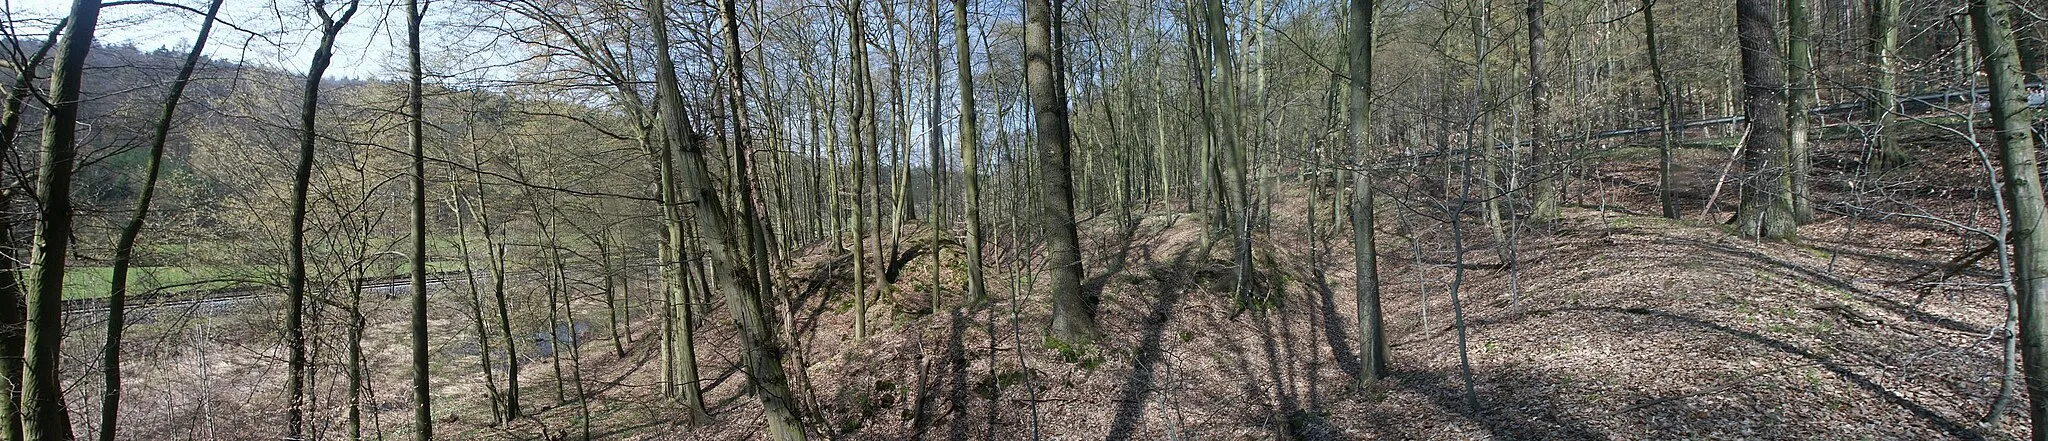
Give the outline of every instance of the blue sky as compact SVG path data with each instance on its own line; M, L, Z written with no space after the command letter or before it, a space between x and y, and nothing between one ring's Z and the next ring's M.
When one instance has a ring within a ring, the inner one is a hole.
M309 63L315 38L312 15L301 0L225 0L220 19L242 29L218 26L207 50L210 57L303 73ZM329 77L374 78L392 78L402 65L389 35L403 28L402 10L383 7L384 2L365 1L363 8L338 41L334 62ZM189 48L200 21L198 13L151 5L124 5L104 9L98 39L102 45L131 45L144 51L162 48L181 51ZM72 3L68 0L2 0L9 21L17 24L14 32L39 36L48 31L49 21L64 16ZM159 0L203 9L206 0Z

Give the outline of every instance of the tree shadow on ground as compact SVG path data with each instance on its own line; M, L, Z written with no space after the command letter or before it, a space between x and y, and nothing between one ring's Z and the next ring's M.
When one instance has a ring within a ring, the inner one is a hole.
M628 435L648 433L659 426L665 425L670 423L660 419L651 419L640 424L616 427L600 432L591 433L590 439L618 439L627 437Z
M963 441L968 439L969 421L966 417L966 405L971 386L968 381L969 377L967 371L969 361L965 350L964 341L966 329L969 319L960 308L953 308L950 313L949 330L946 349L943 355L943 362L947 364L948 381L950 385L947 398L948 402L944 415L950 415L948 427L947 440Z
M841 284L841 274L848 271L853 262L851 253L839 252L830 252L831 258L824 263L816 265L809 273L793 279L797 286L783 291L796 293L786 297L792 314L802 310L803 318L794 321L792 335L805 336L814 336L819 317L830 309L831 296L827 295Z
M1932 259L1918 259L1899 256L1878 254L1847 249L1852 243L1816 238L1812 239L1803 239L1804 243L1816 250L1835 255L1853 256L1857 258L1881 262L1895 266L1931 270L1940 269L1951 263L1947 257ZM1996 278L2000 276L1995 270L1987 270L1974 266L1959 268L1956 277L1970 276L1992 278ZM1824 246L1818 244L1832 244L1835 246Z
M1081 284L1084 297L1091 300L1091 306L1100 299L1100 294L1112 278L1124 272L1134 252L1141 256L1149 256L1153 251L1160 233L1171 227L1173 220L1158 232L1140 237L1137 233L1141 222L1132 222L1123 224L1115 235L1106 239L1105 247L1092 247L1098 249L1113 247L1117 250L1108 256L1108 263L1095 275L1087 278Z
M1638 315L1708 330L1744 339L1774 350L1805 359L1838 376L1861 389L1897 406L1945 433L1960 439L1981 440L1983 436L1969 427L1951 420L1913 400L1903 397L1868 378L1835 361L1798 346L1753 332L1737 329L1717 323L1682 314L1653 309L1604 307L1565 307L1546 310L1542 312L1572 312Z
M588 390L586 395L599 396L617 387L623 386L636 387L645 385L629 383L625 380L639 375L640 371L648 366L655 357L642 354L657 354L662 340L655 338L639 338L630 340L628 352L629 356L625 358L616 358L609 360L598 360L598 365L609 364L624 364L629 366L619 370L609 378L602 378L597 381L597 386Z
M1155 379L1154 373L1163 355L1162 340L1172 313L1185 293L1183 285L1188 278L1188 272L1185 264L1192 250L1185 249L1178 253L1172 263L1153 275L1160 283L1157 292L1158 296L1144 321L1144 334L1138 345L1131 375L1125 381L1121 389L1114 418L1106 440L1125 440L1132 439L1143 415L1148 396L1152 393Z
M1308 286L1317 297L1324 334L1331 349L1339 369L1349 377L1356 378L1362 373L1362 365L1350 343L1352 338L1348 333L1352 325L1343 322L1344 317L1337 309L1334 292L1328 284L1323 272L1317 269L1308 281Z
M1556 407L1557 397L1523 397L1512 395L1500 397L1481 396L1479 410L1467 406L1460 378L1452 371L1422 370L1406 370L1395 368L1391 375L1400 387L1429 397L1437 407L1477 424L1496 439L1515 440L1554 439L1589 440L1605 440L1609 436L1570 419ZM1528 375L1488 370L1473 371L1475 384L1525 384L1531 381ZM1398 430L1382 426L1381 430Z
M1231 321L1243 324L1245 330L1234 338L1211 334L1208 338L1222 354L1236 354L1227 358L1226 377L1239 380L1235 392L1244 402L1202 402L1196 406L1251 406L1231 415L1234 420L1263 429L1277 439L1349 440L1323 410L1327 393L1318 376L1324 367L1321 350L1324 339L1335 342L1339 368L1353 376L1359 368L1348 355L1345 329L1327 284L1320 280L1308 283L1317 289L1304 291L1323 297L1304 312L1322 317L1298 317L1299 312L1284 311L1285 303L1250 309ZM1114 417L1105 439L1113 441L1146 437L1146 412L1149 404L1165 405L1172 397L1158 396L1163 390L1177 390L1160 371L1173 368L1164 340L1176 313L1188 296L1200 292L1200 268L1190 263L1205 247L1184 248L1171 261L1149 266L1150 278L1160 282L1147 314L1143 319L1144 331L1135 348L1132 370L1119 389ZM1301 335L1294 326L1304 326L1309 335ZM1163 430L1190 430L1176 425ZM1195 434L1188 432L1167 434L1175 436Z
M1716 254L1755 262L1794 273L1802 279L1819 283L1827 287L1854 294L1857 299L1863 300L1912 321L1917 321L1956 331L1974 334L1989 334L1988 330L1972 325L1923 311L1915 305L1903 303L1859 288L1849 281L1825 272L1772 257L1756 251L1735 248L1724 244L1714 243L1696 239L1666 237L1659 238L1657 242L1681 244Z

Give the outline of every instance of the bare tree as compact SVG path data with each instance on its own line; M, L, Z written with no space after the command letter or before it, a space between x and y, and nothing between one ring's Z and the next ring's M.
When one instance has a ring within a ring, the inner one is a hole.
M2048 320L2040 316L2048 307L2048 233L2043 219L2048 217L2048 204L2044 199L2032 130L2022 83L2025 77L2021 70L2007 4L2002 0L1971 0L1969 11L1978 46L1984 57L1984 69L1989 81L1991 116L2004 176L2004 196L2011 224L2010 237L2015 288L2021 355L2030 402L2028 408L2034 440L2048 439L2048 398L2041 395L2048 390L2048 343Z
M431 400L430 360L428 347L427 298L427 227L424 139L424 117L422 108L421 22L426 6L417 0L406 0L408 68L407 97L407 140L411 161L411 236L409 289L411 296L411 332L412 388L416 440L425 441L433 440L433 422Z
M28 268L23 388L21 400L24 438L38 441L67 440L73 439L68 413L65 407L60 373L63 332L62 305L67 258L70 251L73 223L72 179L77 166L77 131L84 66L93 45L101 4L99 0L77 0L73 2L51 76L49 112L44 119L42 149L35 188L41 199Z
M126 326L125 311L128 294L128 274L135 244L143 229L153 201L174 116L194 72L202 57L223 0L211 0L209 4L192 47L167 91L161 111L151 134L148 157L134 210L120 232L114 251L109 292L105 342L102 353L103 387L98 441L114 441L119 427L119 412L122 378L122 337Z
M1641 9L1643 16L1645 49L1658 98L1659 149L1658 182L1657 188L1659 203L1663 217L1673 219L1681 217L1677 206L1673 178L1674 158L1675 102L1671 83L1663 66L1658 46L1657 32L1658 24L1655 14L1656 0L1641 0Z
M1793 217L1785 131L1784 66L1780 57L1776 27L1778 6L1772 0L1740 0L1737 4L1738 37L1742 55L1743 101L1748 124L1742 143L1746 173L1736 220L1738 233L1745 237L1769 239L1792 239L1795 235L1796 222Z
M286 439L300 439L304 437L305 389L309 364L303 320L307 285L306 237L307 205L316 143L319 136L316 123L320 98L320 86L333 57L333 47L338 35L359 9L360 0L348 0L337 14L328 10L327 0L315 0L311 6L320 22L320 38L305 79L300 111L297 159L291 200L289 258L286 279L286 307L284 324L288 348L287 413Z
M1544 0L1529 0L1525 8L1528 30L1529 106L1532 130L1530 143L1533 178L1531 182L1531 213L1528 219L1533 222L1548 222L1559 218L1559 207L1560 189L1556 178L1562 168L1556 164L1559 159L1548 141L1551 136L1549 98L1543 56L1547 48L1544 26Z
M1083 271L1074 216L1073 181L1070 173L1072 149L1066 89L1056 61L1062 49L1054 45L1054 23L1059 20L1056 10L1049 0L1026 0L1024 38L1026 83L1034 113L1037 153L1042 200L1036 217L1045 230L1052 290L1051 336L1069 343L1087 343L1099 338L1093 310L1081 290Z
M0 260L6 261L4 271L0 271L0 354L22 354L24 350L24 335L26 330L24 296L25 283L18 250L20 246L14 233L15 219L0 216ZM14 60L13 73L16 81L7 90L4 110L0 110L0 157L10 157L19 135L23 115L34 89L35 73L46 59L50 49L56 46L57 36L67 27L68 19L54 25L34 52ZM7 441L23 440L21 402L23 366L19 357L0 357L0 380L5 382L6 396L0 398L0 431ZM12 184L0 189L0 206L13 206L17 193ZM9 176L8 182L18 179ZM16 54L24 53L17 48Z
M967 0L953 0L955 21L954 28L960 108L959 144L966 205L964 212L966 227L965 241L970 304L980 304L988 299L982 265L981 193L978 151L981 143L979 129L979 113L976 108L972 58L967 28Z
M1867 38L1868 54L1872 71L1870 91L1871 100L1866 110L1867 117L1873 126L1871 130L1874 153L1873 157L1876 169L1889 169L1905 165L1911 159L1896 141L1894 122L1897 105L1897 84L1900 37L1899 22L1900 0L1869 0L1869 17Z
M1348 28L1349 143L1353 151L1353 193L1350 209L1356 277L1357 318L1360 335L1361 386L1380 380L1387 375L1389 347L1385 332L1381 308L1375 237L1375 211L1370 169L1372 99L1373 35L1377 9L1374 0L1350 0L1349 7L1350 22Z
M1806 0L1784 0L1787 24L1786 63L1789 86L1787 90L1788 141L1789 179L1793 219L1799 223L1809 222L1814 214L1810 198L1811 148L1810 144L1811 120L1808 109L1812 106L1817 80L1814 72L1810 13Z
M802 421L795 415L794 400L783 370L781 350L767 317L769 312L765 299L771 295L754 270L739 256L738 241L746 240L745 246L754 256L750 264L765 265L766 237L737 230L721 202L719 187L711 182L699 139L692 132L668 48L667 5L663 0L648 0L647 10L654 29L657 51L657 86L664 133L677 142L681 183L693 201L692 206L719 291L726 292L728 307L740 329L744 366L762 403L770 437L779 440L803 440L806 436ZM744 83L739 66L736 8L732 0L723 1L720 10L727 24L726 33L732 90L736 101L742 101ZM756 221L745 145L743 140L734 143L734 180L740 196L740 219L751 224ZM745 127L743 119L735 127ZM737 116L745 112L734 109Z

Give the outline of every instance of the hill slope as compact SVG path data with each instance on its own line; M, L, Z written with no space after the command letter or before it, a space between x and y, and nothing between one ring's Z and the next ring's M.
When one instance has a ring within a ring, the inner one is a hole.
M1298 218L1281 217L1260 256L1279 267L1264 277L1282 290L1267 306L1238 312L1227 293L1226 244L1205 248L1201 217L1183 214L1146 215L1132 230L1112 228L1099 220L1083 227L1091 287L1100 290L1104 340L1089 348L1048 348L1038 336L1045 313L1043 288L1005 268L991 273L992 305L960 310L958 248L949 242L940 246L945 309L930 315L923 294L931 277L928 230L907 231L893 291L869 311L875 334L858 342L851 335L849 260L820 245L791 268L798 281L784 291L801 300L796 319L814 426L834 439L910 439L922 434L954 439L1256 439L1867 439L1978 438L1978 423L1997 393L2003 339L1990 336L2004 318L2004 298L1978 284L1996 281L1983 267L1963 272L1956 290L1928 291L1886 286L1948 260L1949 256L1894 248L1890 244L1934 241L1938 233L1832 221L1805 227L1807 242L1763 245L1734 239L1719 228L1629 214L1571 208L1566 219L1520 238L1521 271L1501 269L1486 243L1470 244L1461 296L1478 409L1465 407L1449 291L1451 252L1408 247L1409 233L1388 227L1381 246L1396 378L1363 391L1354 386L1356 334L1347 241L1330 239L1309 247ZM653 397L658 342L644 338L629 362L608 359L589 369L612 386L597 393L596 434L605 439L758 439L754 399L740 395L743 376L732 371L732 335L714 314L714 327L699 339L718 423L693 432L678 425L678 410ZM2001 435L2025 436L2025 414L2009 409ZM531 422L494 432L520 438L544 429Z

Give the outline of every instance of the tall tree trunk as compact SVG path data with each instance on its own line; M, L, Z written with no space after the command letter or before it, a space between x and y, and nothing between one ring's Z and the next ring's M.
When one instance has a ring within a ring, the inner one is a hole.
M941 125L941 114L942 52L940 43L942 14L939 9L939 2L933 1L930 5L929 54L930 62L927 125L927 139L929 158L927 170L930 179L929 200L929 225L931 232L929 251L931 258L932 281L929 305L933 314L937 314L942 303L941 286L939 276L942 235L950 228L945 209L946 196L944 188L947 168L944 162L943 131Z
M98 441L115 441L117 432L122 379L121 347L126 324L125 317L128 277L134 246L145 224L153 199L170 130L177 107L201 57L223 0L212 0L209 4L192 48L184 60L166 95L164 105L152 130L148 157L134 210L119 234L114 251L109 292L105 342L102 352L103 376Z
M681 177L694 202L691 206L701 230L705 249L711 260L719 290L726 293L727 303L740 332L743 365L762 404L770 438L780 440L803 440L806 436L803 424L795 413L794 399L785 377L780 345L768 319L769 311L765 299L773 295L766 287L773 285L753 279L759 274L742 263L736 241L746 239L755 265L765 264L766 237L735 231L737 223L729 220L720 200L720 193L710 180L700 143L690 131L690 126L667 45L666 4L658 0L649 0L649 11L657 36L657 83L665 134L678 142ZM727 91L737 97L744 96L744 83L739 66L736 7L733 0L724 0L720 6L725 23L732 87ZM753 223L756 219L746 154L733 155L735 174L732 178L740 194L740 221ZM745 127L743 109L735 109L736 126ZM743 133L734 148L738 152L746 152Z
M1274 178L1272 154L1279 150L1271 141L1271 126L1278 122L1268 119L1273 114L1268 92L1269 77L1267 24L1271 13L1266 0L1254 0L1249 10L1244 13L1244 40L1241 44L1251 62L1244 69L1254 71L1252 104L1246 106L1257 109L1251 111L1253 122L1244 146L1245 166L1240 169L1241 185L1246 187L1248 203L1247 214L1257 213L1250 224L1260 226L1264 232L1270 233L1271 205L1278 181ZM1256 196L1248 195L1255 184L1262 192ZM1256 173L1249 170L1254 164L1260 169ZM1250 236L1248 225L1244 234Z
M625 331L631 320L630 316L623 316L630 310L622 309L627 304L622 302L621 295L624 291L620 284L625 263L613 258L617 248L611 226L605 226L594 241L598 251L598 255L601 283L601 291L605 305L610 337L614 347L614 357L624 360L627 356L625 346L626 340L630 339L630 333Z
M338 16L327 11L325 0L315 2L313 9L321 21L321 36L306 76L300 111L300 127L296 167L291 201L289 259L287 272L286 307L284 324L288 349L287 416L286 439L304 439L305 389L309 365L303 320L308 273L306 259L306 224L308 196L318 130L316 123L319 101L319 90L325 73L332 61L334 43L339 33L358 10L360 0L349 0Z
M2048 23L2039 12L2009 14L2013 21L2010 26L2015 35L2017 56L2024 76L2023 84L2042 81L2041 73L2048 72ZM2011 4L2007 7L2025 11L2042 11L2048 4L2038 0L2020 0L2015 4ZM2037 134L2036 141L2040 143L2042 137Z
M663 213L666 230L663 250L671 262L663 262L670 272L666 276L666 287L672 302L667 314L677 320L672 338L673 353L671 363L676 376L674 380L692 424L707 422L709 418L705 410L694 342L696 324L694 307L688 275L690 268L686 219L682 211L687 203L680 193L674 155L676 144L683 141L663 137L657 147L661 149L658 155L661 191L664 206Z
M1250 298L1254 275L1250 229L1250 200L1245 149L1239 141L1241 123L1237 111L1240 105L1237 89L1236 63L1229 45L1228 30L1224 23L1224 10L1221 0L1208 0L1205 18L1211 57L1217 61L1212 70L1217 79L1212 87L1219 97L1216 109L1222 125L1217 137L1220 154L1224 156L1221 162L1227 169L1225 180L1228 194L1229 212L1223 218L1234 240L1234 264L1235 294L1239 309L1245 307Z
M1528 25L1528 39L1529 104L1532 132L1530 140L1531 164L1533 171L1530 221L1540 223L1559 219L1559 203L1560 189L1556 180L1559 175L1561 159L1552 151L1548 141L1551 134L1548 90L1543 56L1547 48L1543 26L1544 0L1530 0L1525 9Z
M1216 113L1219 105L1211 102L1214 96L1210 89L1218 87L1210 76L1214 64L1202 36L1206 25L1200 22L1204 14L1194 1L1185 2L1182 16L1186 18L1183 29L1191 62L1187 63L1195 80L1195 93L1190 99L1190 105L1199 109L1204 136L1197 168L1202 178L1202 196L1211 215L1212 231L1217 232L1231 231L1229 203L1217 151L1221 136L1226 136L1218 126Z
M1817 85L1814 73L1811 39L1810 11L1805 0L1784 0L1788 24L1786 63L1789 83L1787 97L1789 142L1788 153L1793 219L1799 223L1809 222L1813 217L1808 180L1810 172L1810 130L1811 120L1809 112Z
M0 358L0 383L5 385L6 396L0 402L0 434L7 441L23 440L21 411L22 359L18 356L23 353L26 314L23 291L25 287L21 275L19 245L14 234L15 218L0 216L0 259L5 259L4 270L0 270L0 354L11 354ZM37 70L51 48L55 47L58 36L69 24L67 18L51 28L37 50L14 68L15 81L8 90L4 110L0 110L0 157L10 157L19 135L23 112L27 106L28 97L36 92L32 89ZM16 178L5 178L0 186L0 208L13 208L15 192L11 187Z
M988 300L982 265L981 195L978 152L981 142L978 122L979 116L974 99L975 90L968 30L967 0L953 0L955 20L954 35L956 43L957 71L960 107L959 147L961 152L966 207L964 217L966 224L965 246L967 255L968 289L971 304L980 304Z
M1737 5L1738 37L1741 50L1744 107L1748 125L1742 143L1746 174L1737 215L1737 232L1744 237L1768 239L1791 239L1795 237L1795 221L1792 214L1785 132L1784 65L1779 53L1776 28L1778 5L1769 0L1738 0Z
M1665 218L1678 219L1681 215L1676 202L1676 189L1673 181L1674 163L1674 132L1675 104L1671 83L1663 67L1657 41L1657 23L1654 11L1657 0L1641 0L1643 18L1646 53L1658 97L1659 141L1658 195L1662 214Z
M902 227L905 220L916 218L909 172L910 163L908 157L910 138L909 122L911 118L908 112L903 78L904 62L903 52L898 46L899 40L896 36L899 28L908 30L896 16L894 4L885 4L880 10L884 18L887 37L884 48L889 71L890 107L894 124L891 140L890 184L891 210L887 250L880 257L885 266L899 255L902 241ZM884 294L894 293L894 281L885 271L881 286Z
M60 372L63 334L62 309L66 263L72 232L72 212L71 187L76 164L76 132L85 61L93 45L101 3L97 0L77 0L72 3L69 21L55 59L49 89L51 98L49 111L44 120L41 158L35 187L41 199L29 268L22 401L24 437L31 440L73 440L68 413L64 405Z
M1466 147L1477 158L1480 168L1478 182L1484 185L1484 193L1479 196L1486 227L1491 234L1494 253L1503 267L1512 265L1506 218L1509 214L1509 202L1513 199L1514 189L1504 185L1502 168L1514 152L1503 152L1496 138L1495 112L1486 108L1485 95L1493 90L1492 70L1489 61L1495 49L1492 45L1493 37L1492 0L1482 0L1470 3L1478 11L1470 18L1474 45L1473 50L1474 90L1466 130Z
M363 397L367 384L363 338L368 323L362 307L362 288L360 283L351 283L349 299L346 353L347 361L346 380L348 384L346 419L350 441L360 441L364 439L362 421ZM359 279L361 274L359 270L353 274Z
M451 199L448 205L456 214L457 239L458 251L462 257L462 270L467 280L467 290L469 294L471 318L479 349L479 367L485 380L486 403L490 406L494 424L508 421L503 411L503 396L497 385L486 314L483 308L483 301L470 244L469 230L462 214L471 209L461 195L459 184L451 184L450 189ZM509 356L517 348L509 339L505 344Z
M2010 234L2016 286L2021 357L2030 401L2028 408L2034 440L2048 439L2048 339L2048 320L2041 315L2048 310L2048 232L2043 232L2048 211L2044 198L2022 83L2025 75L2021 72L2009 12L2004 0L1972 0L1969 11L1977 42L1985 58L1984 68L1989 79L1992 121L2003 167L2005 196L2012 224Z
M579 414L576 420L581 430L581 439L590 439L590 424L589 399L582 375L581 344L584 338L575 318L574 295L568 288L567 270L559 237L543 223L542 235L546 238L548 253L548 284L554 301L548 305L551 316L559 316L563 321L557 322L551 345L556 357L555 381L557 385L558 401L561 394L562 377L559 356L563 351L562 346L567 346L570 359L569 383L574 389L575 402ZM562 217L558 205L548 210L549 216ZM536 206L535 215L540 216L542 211ZM566 331L566 345L561 332Z
M1867 116L1872 125L1875 166L1879 169L1889 169L1903 166L1912 160L1899 145L1893 132L1895 128L1893 122L1896 110L1896 78L1898 74L1898 55L1900 36L1898 17L1900 10L1899 0L1869 0L1868 53L1873 73L1871 80L1871 94L1873 98L1866 110Z
M1361 367L1359 383L1363 386L1383 378L1388 374L1389 347L1384 328L1380 300L1375 237L1375 212L1371 179L1368 172L1373 141L1371 129L1372 101L1373 35L1377 9L1374 0L1349 0L1350 23L1348 28L1349 124L1349 142L1353 155L1353 192L1350 207L1356 287L1357 317L1360 336L1359 346Z
M9 259L9 267L0 272L0 294L0 326L4 333L0 335L0 350L7 354L22 354L25 347L24 342L26 313L23 294L24 284L19 277L21 270L15 262L19 262L17 238L13 231L13 221L0 223L1 258ZM7 386L5 404L0 406L0 422L4 422L5 437L6 441L20 441L24 439L21 408L23 404L20 400L22 391L21 382L23 371L22 360L17 356L0 358L0 375ZM11 202L12 197L0 197L0 203ZM12 192L0 191L1 196Z
M822 128L823 134L823 148L826 152L825 158L828 162L823 168L823 182L817 185L819 192L829 193L829 209L826 222L829 233L836 248L841 251L847 251L842 222L845 203L840 179L841 159L841 150L838 137L840 132L838 120L838 91L841 86L838 80L839 54L839 44L827 44L831 54L827 70L831 71L827 84L823 86L824 92L828 96L821 105L814 103L814 112L824 114L825 124Z
M943 131L941 125L941 87L942 53L940 45L941 23L938 2L931 3L931 15L929 47L930 66L929 75L929 99L927 117L927 140L929 159L927 166L931 186L928 197L931 205L928 209L930 214L929 224L935 230L931 251L935 257L938 251L938 232L948 228L943 201L947 201L944 186L947 172L943 152Z
M1058 18L1050 0L1025 0L1024 50L1027 90L1034 113L1035 132L1042 198L1037 218L1044 226L1046 233L1048 267L1051 272L1051 335L1063 342L1078 344L1090 342L1099 337L1092 306L1081 290L1083 271L1074 217L1073 182L1070 172L1072 149L1067 95L1056 62L1058 48L1054 46L1053 24Z
M423 118L423 107L420 29L425 7L416 0L407 0L405 4L407 16L408 83L407 118L407 137L411 160L411 239L409 289L411 296L411 346L413 410L416 440L429 441L433 439L433 418L431 408L430 358L428 349L427 292L426 282L427 272L427 224Z
M731 186L738 188L740 212L746 221L746 228L738 239L750 255L742 261L749 262L762 299L772 298L773 286L769 244L773 235L765 218L758 214L766 208L758 182L752 179L737 179L753 174L753 142L750 109L745 72L741 67L745 59L740 39L736 0L722 0L721 10L725 25L722 32L725 45L725 58L728 63L726 99L733 114L731 118L733 137L729 154L738 172ZM772 331L767 338L774 339Z
M1154 139L1154 167L1158 175L1156 201L1163 207L1171 204L1175 166L1170 165L1169 152L1174 149L1169 147L1167 135L1166 110L1164 99L1166 92L1163 72L1165 62L1154 62L1152 66L1154 92L1152 96ZM1164 36L1155 42L1155 46L1164 49Z
M544 277L542 287L546 294L548 336L546 342L556 406L568 405L562 365L563 340L562 333L564 329L562 310L556 307L566 295L563 291L564 286L559 279L559 269L555 267L556 259L534 256L547 259L539 263L528 262L530 267L540 267L539 273ZM526 190L526 199L531 203L530 208L542 243L536 245L544 248L549 256L559 253L559 243L552 225L553 221L540 197L529 186ZM568 328L571 335L569 345L574 346L574 330L573 325Z
M688 221L683 210L688 203L681 193L675 156L677 144L683 141L666 137L665 132L652 130L655 122L650 119L647 126L640 126L642 144L654 161L663 223L663 240L659 248L663 282L663 350L666 393L679 394L689 425L699 425L711 421L703 401L700 368L695 348L697 306L692 294L692 263L688 249L690 237ZM630 102L642 103L636 88L620 86L621 93L631 97ZM666 46L667 34L654 34L653 40ZM660 110L657 100L654 112L640 112L657 118ZM657 0L649 0L642 6L651 8ZM647 18L651 20L657 19L650 13Z
M854 242L854 339L863 341L867 333L867 282L869 243L867 226L872 212L875 229L879 233L880 199L880 188L867 175L869 165L877 161L878 152L874 106L875 98L867 52L867 34L860 1L849 1L847 12L849 19L854 83L852 116L854 120L850 125L855 143L851 182L854 187L852 218ZM868 203L864 205L862 200L869 192L873 190ZM878 267L873 269L878 274L883 270ZM881 278L874 278L879 283Z
M484 164L479 143L471 142L470 151L473 167L475 167L474 180L477 201L473 210L484 240L485 250L488 256L492 290L500 333L505 342L506 350L507 377L504 398L504 418L509 421L522 417L520 406L520 374L522 357L518 354L522 340L515 337L512 331L506 283L507 270L506 251L497 236L497 231L489 215L489 198L485 190L483 168Z

